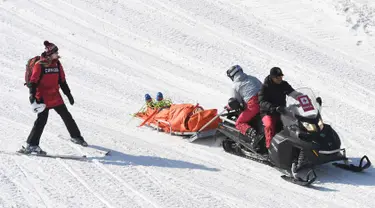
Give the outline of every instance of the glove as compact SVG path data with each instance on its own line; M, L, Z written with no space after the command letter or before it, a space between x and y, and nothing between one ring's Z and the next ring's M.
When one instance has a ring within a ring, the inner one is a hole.
M287 111L285 111L285 107L281 106L279 106L276 108L276 112L281 113L279 114L283 114Z
M34 103L36 100L35 95L31 94L30 93L29 98L30 104Z
M321 97L317 97L316 100L317 103L321 106L322 105L322 101Z
M60 86L64 94L68 96L70 93L70 89L66 81L65 81L61 83L60 82Z
M29 100L31 104L35 102L36 101L35 94L36 96L36 92L37 84L33 83L29 83L28 85L29 89Z
M74 103L74 99L72 95L71 94L67 94L67 98L69 99L69 102L72 106Z
M72 106L74 103L74 99L72 95L71 94L70 89L66 81L65 81L61 83L60 82L60 86L63 92L67 97L69 100L69 102Z
M232 110L229 105L227 105L223 108L228 111L228 112Z

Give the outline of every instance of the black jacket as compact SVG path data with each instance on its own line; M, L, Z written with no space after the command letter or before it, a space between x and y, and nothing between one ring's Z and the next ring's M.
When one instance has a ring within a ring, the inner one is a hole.
M288 82L284 81L283 81L279 84L274 84L270 76L267 76L265 79L261 89L258 96L260 108L260 113L262 117L266 115L278 114L275 109L279 106L286 106L286 95L288 95L292 92L294 91L294 90Z

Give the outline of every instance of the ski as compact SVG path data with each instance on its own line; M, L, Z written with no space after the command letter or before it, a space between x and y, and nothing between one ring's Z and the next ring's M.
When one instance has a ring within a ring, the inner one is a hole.
M1 154L13 155L22 156L22 155L34 157L38 157L55 158L65 159L76 160L86 160L91 159L84 155L72 155L54 154L48 154L50 153L44 154L38 154L32 153L28 154L19 152L18 151L12 152L4 151L0 151Z
M103 156L110 156L111 154L111 150L105 150L98 148L94 145L84 145L74 142L74 139L73 141L71 137L70 140L73 143L69 143L71 144L69 145L73 147L82 153L82 149L79 147L80 145L83 149L89 148L93 150L94 152L98 153ZM62 135L58 135L57 137L61 139L67 140L66 139L63 135ZM83 152L83 154L88 154L84 152ZM71 145L74 144L76 145ZM92 152L90 155L91 156ZM78 144L79 146L77 146Z
M82 154L87 155L91 157L98 156L98 155L101 156L105 157L106 156L110 156L111 154L111 150L105 150L96 148L96 146L93 146L89 145L86 147L80 147L75 145L71 145L72 147L76 149Z
M39 157L56 158L64 159L77 160L86 160L88 159L86 155L70 155L54 154L48 154L50 153L42 154L32 154L34 153L28 154L18 152L15 153L19 155L34 156Z

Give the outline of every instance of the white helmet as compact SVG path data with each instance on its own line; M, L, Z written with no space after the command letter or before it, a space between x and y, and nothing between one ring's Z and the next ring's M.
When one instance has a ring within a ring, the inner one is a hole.
M42 103L38 104L38 103L34 101L31 105L31 107L33 112L38 114L44 111L46 107L46 105Z
M237 65L235 65L231 67L226 71L228 72L226 72L228 77L233 81L234 79L235 74L239 73L238 72L242 73L243 72L243 68L242 70L241 66Z

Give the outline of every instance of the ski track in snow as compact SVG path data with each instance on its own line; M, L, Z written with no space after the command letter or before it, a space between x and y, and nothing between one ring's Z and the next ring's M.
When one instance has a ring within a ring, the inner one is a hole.
M42 40L49 40L58 46L68 81L76 102L74 106L68 106L90 146L85 148L70 143L65 127L56 113L51 112L40 146L48 152L66 154L86 154L91 160L79 161L0 154L0 207L165 207L314 207L318 204L324 207L372 207L375 202L372 198L375 172L373 168L362 174L350 173L327 165L317 168L318 180L313 188L303 188L283 181L280 177L281 173L273 168L226 153L211 142L191 144L179 137L159 133L146 128L136 128L140 121L129 117L143 105L143 94L150 93L154 96L159 90L176 102L200 103L206 108L221 108L228 100L230 83L224 72L232 64L240 64L248 72L263 80L272 66L281 66L287 80L295 87L311 87L323 100L323 119L338 131L348 155L355 163L364 154L374 159L375 137L375 111L373 107L375 99L374 47L372 9L374 5L359 2L334 0L322 2L287 0L273 1L209 0L176 1L140 0L116 1L77 0L57 0L53 2L45 0L16 1L0 1L0 97L0 126L2 151L13 152L23 146L35 117L28 104L28 91L22 86L25 60L43 51ZM111 150L112 156L101 157L99 151ZM348 7L347 12L342 12L343 7Z

